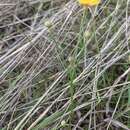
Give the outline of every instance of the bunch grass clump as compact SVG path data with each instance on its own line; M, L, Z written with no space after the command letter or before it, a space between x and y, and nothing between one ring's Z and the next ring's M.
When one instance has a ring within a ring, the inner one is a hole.
M74 0L34 0L0 0L0 82L0 129L3 130L119 130L130 130L130 35L130 11L129 9L130 5L129 0L103 0L94 6L88 6L83 7L78 1Z

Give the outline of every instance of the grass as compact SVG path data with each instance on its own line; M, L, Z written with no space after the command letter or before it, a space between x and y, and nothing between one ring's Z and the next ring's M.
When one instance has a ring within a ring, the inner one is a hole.
M0 61L0 130L119 130L130 130L130 124L130 63L129 59L130 51L129 35L130 21L129 14L130 16L130 0L112 0L102 1L100 5L96 7L83 7L75 0L43 0L28 0L24 1L12 0L5 1L0 0L0 5Z

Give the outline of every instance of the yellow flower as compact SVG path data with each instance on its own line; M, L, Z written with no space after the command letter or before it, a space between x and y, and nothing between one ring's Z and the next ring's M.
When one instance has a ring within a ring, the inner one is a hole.
M101 1L102 0L79 0L79 2L81 5L90 6L94 6L98 5Z

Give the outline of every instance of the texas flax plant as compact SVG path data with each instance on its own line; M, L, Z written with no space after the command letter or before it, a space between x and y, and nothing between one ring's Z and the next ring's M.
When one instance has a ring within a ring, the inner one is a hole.
M130 130L130 0L0 0L0 130Z

